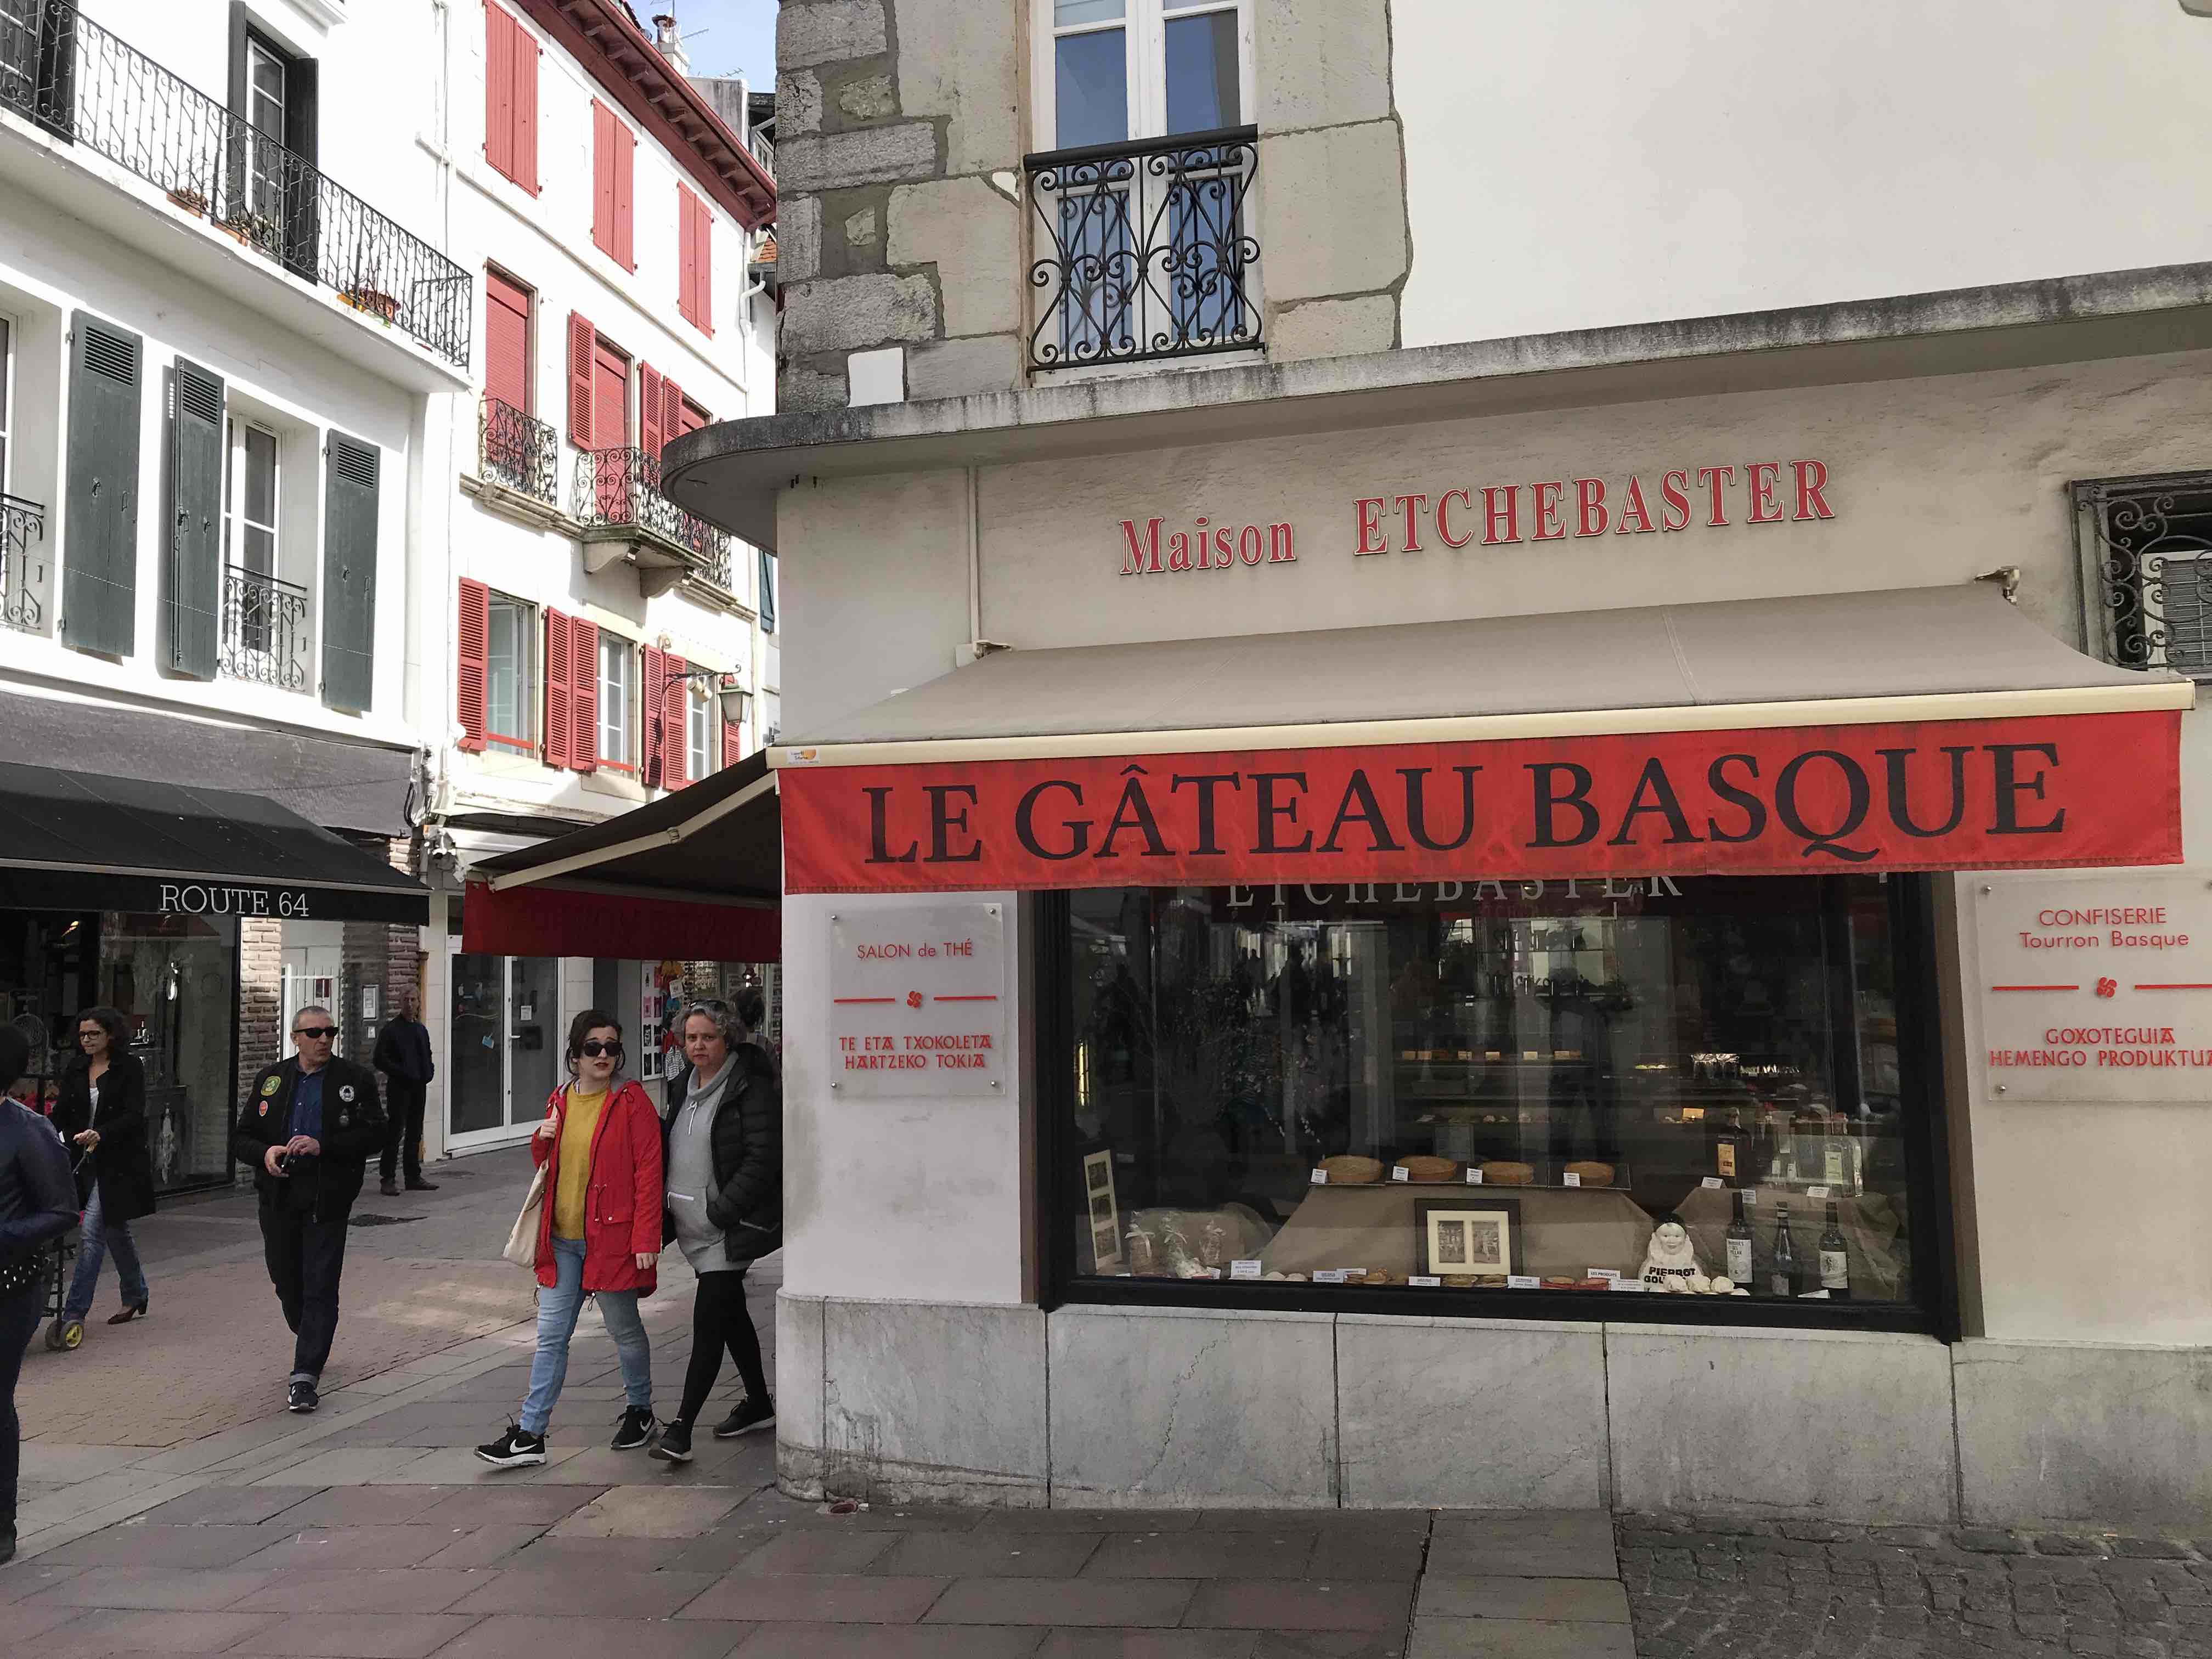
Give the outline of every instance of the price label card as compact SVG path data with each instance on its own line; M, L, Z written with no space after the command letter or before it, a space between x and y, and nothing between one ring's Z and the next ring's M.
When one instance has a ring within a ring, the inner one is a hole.
M1604 1267L1593 1267L1586 1269L1585 1277L1618 1282L1621 1277L1618 1270Z
M1407 1182L1410 1181L1410 1172L1407 1166L1401 1164L1395 1164L1391 1170L1391 1178L1394 1182Z
M1313 1282L1320 1284L1332 1284L1341 1285L1346 1282L1346 1272L1341 1269L1323 1269L1314 1272Z
M1702 1121L1705 1115L1705 1109L1699 1107L1686 1107L1682 1109L1680 1115L1683 1122L1692 1122Z
M1623 1292L1644 1292L1649 1288L1641 1279L1622 1279L1616 1278L1609 1284L1609 1289L1613 1291Z
M1323 1185L1328 1183L1328 1172L1323 1169L1316 1167L1310 1171L1310 1184Z
M1582 1177L1577 1172L1569 1171L1563 1174L1563 1185L1572 1188L1579 1188L1582 1183Z
M1508 1274L1506 1283L1509 1289L1535 1289L1540 1287L1540 1277L1533 1275Z
M1808 1190L1808 1197L1814 1200L1826 1200L1830 1195L1830 1188L1824 1186L1810 1186Z
M1354 1280L1364 1280L1367 1275L1367 1271L1364 1267L1342 1270L1342 1276L1347 1282Z
M1232 1279L1258 1279L1262 1278L1262 1263L1257 1260L1238 1260L1231 1263L1230 1275Z
M1719 1176L1706 1176L1702 1179L1701 1187L1709 1189L1720 1189L1724 1184Z
M1480 1169L1470 1167L1465 1172L1465 1181L1467 1184L1479 1185L1483 1184L1483 1174Z
M1418 1287L1441 1287L1442 1280L1438 1276L1410 1275L1407 1281L1410 1286Z
M1755 1187L1739 1189L1745 1204L1748 1206L1755 1206L1758 1201L1758 1190Z

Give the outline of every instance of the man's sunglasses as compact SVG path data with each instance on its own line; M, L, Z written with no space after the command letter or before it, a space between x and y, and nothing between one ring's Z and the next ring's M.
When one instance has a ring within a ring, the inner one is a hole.
M607 1054L620 1060L624 1052L623 1044L619 1042L609 1042L596 1039L587 1039L580 1044L580 1053L585 1056L597 1058Z
M338 1028L333 1025L314 1027L295 1028L293 1034L295 1038L331 1040L337 1033Z

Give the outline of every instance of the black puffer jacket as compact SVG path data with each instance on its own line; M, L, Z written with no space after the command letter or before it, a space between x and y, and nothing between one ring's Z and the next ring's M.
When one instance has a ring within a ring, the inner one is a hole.
M709 1137L714 1176L706 1199L708 1222L726 1231L727 1260L749 1263L781 1247L782 1217L781 1095L773 1061L763 1048L747 1042L734 1049L732 1060L739 1068L717 1109ZM664 1142L688 1095L691 1074L687 1073L664 1126Z

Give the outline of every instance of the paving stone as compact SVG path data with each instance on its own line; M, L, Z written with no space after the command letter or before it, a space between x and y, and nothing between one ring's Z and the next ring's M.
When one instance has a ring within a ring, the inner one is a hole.
M2027 1553L2028 1544L2020 1534L1998 1529L1984 1528L1961 1528L1952 1534L1952 1541L1961 1550L1980 1554L2020 1554Z
M1078 1533L1024 1537L994 1532L973 1531L956 1534L923 1533L883 1538L890 1548L867 1566L871 1571L897 1576L959 1577L1073 1577L1084 1571L1102 1542L1100 1535Z
M121 1566L94 1567L24 1599L27 1605L58 1605L115 1609L214 1610L228 1608L272 1583L278 1576L270 1572Z
M1474 1578L1445 1579L1431 1573L1420 1584L1417 1616L1629 1623L1630 1613L1626 1592L1619 1583L1591 1579Z
M553 1656L619 1655L622 1659L724 1659L754 1628L728 1622L497 1614L484 1619L436 1651L440 1659L550 1659Z
M340 1527L404 1524L413 1521L461 1489L422 1486L332 1487L279 1511L276 1518L288 1527ZM243 1492L279 1493L286 1489L278 1487L237 1488Z
M1063 1580L979 1577L955 1580L927 1613L923 1622L969 1625L1018 1625L1044 1626L1158 1628L1179 1626L1198 1586L1198 1580L1112 1580L1080 1577ZM1269 1582L1267 1589L1280 1591L1280 1583ZM1280 1619L1252 1627L1290 1622Z
M1250 1659L1401 1659L1407 1650L1401 1634L1348 1632L1263 1631L1253 1633L1256 1638L1250 1650ZM1241 1632L1219 1632L1208 1633L1230 1644L1224 1650L1231 1653L1239 1651Z
M269 1520L315 1496L324 1488L307 1486L210 1486L168 1500L129 1524L135 1526L252 1527Z
M1261 1632L1054 1629L1047 1634L1042 1646L1036 1650L1036 1659L1253 1659Z
M428 1524L463 1528L489 1524L536 1524L551 1527L597 1499L608 1489L603 1485L545 1484L488 1486L448 1491L410 1518Z
M2033 1547L2039 1554L2056 1557L2100 1557L2111 1553L2109 1543L2104 1539L2091 1536L2057 1534L2038 1534L2033 1539Z
M900 1625L913 1623L933 1607L951 1581L940 1577L909 1577L840 1573L781 1574L738 1572L723 1576L684 1608L684 1618L748 1620L767 1622Z
M706 1574L609 1571L589 1574L558 1571L504 1570L472 1575L479 1583L447 1609L458 1613L562 1614L620 1618L667 1618L704 1594L716 1581Z
M707 1532L750 1494L727 1488L627 1486L614 1488L563 1517L550 1529L554 1537L675 1539L696 1537Z
M1416 1620L1407 1659L1632 1659L1638 1649L1626 1626L1473 1619L1423 1618ZM1698 1650L1700 1658L1722 1652L1715 1646Z
M268 1547L271 1537L253 1526L211 1527L163 1525L109 1528L46 1553L40 1559L56 1565L103 1565L185 1568L231 1566Z
M455 1540L452 1528L417 1524L337 1528L303 1528L294 1532L269 1527L252 1529L266 1537L265 1547L238 1565L257 1568L284 1569L302 1568L324 1571L386 1569L416 1565L448 1547Z
M2183 1560L2189 1558L2191 1552L2185 1545L2173 1540L2121 1536L2110 1540L2114 1554L2125 1558Z
M1296 1582L1277 1579L1219 1578L1200 1582L1182 1620L1192 1628L1336 1630L1402 1630L1413 1598L1412 1586L1372 1581Z
M35 1650L38 1659L108 1659L109 1656L135 1653L182 1655L216 1653L263 1630L275 1621L267 1617L225 1612L97 1610L86 1613L39 1636Z
M467 1616L394 1612L325 1614L309 1619L282 1619L228 1650L239 1654L295 1656L305 1659L423 1659L477 1622Z
M1086 1577L1170 1578L1183 1577L1296 1578L1303 1576L1315 1545L1314 1534L1307 1532L1235 1532L1218 1534L1203 1531L1192 1534L1123 1534L1104 1538L1082 1571Z
M420 1568L404 1570L337 1571L295 1571L259 1576L273 1581L235 1605L242 1611L313 1613L389 1611L440 1612L497 1577L489 1573Z
M743 1659L1023 1659L1036 1652L1042 1632L1030 1628L935 1626L842 1626L816 1624L764 1624L755 1627L737 1651ZM1149 1649L1115 1649L1115 1655L1147 1653ZM1139 1638L1150 1632L1128 1632Z

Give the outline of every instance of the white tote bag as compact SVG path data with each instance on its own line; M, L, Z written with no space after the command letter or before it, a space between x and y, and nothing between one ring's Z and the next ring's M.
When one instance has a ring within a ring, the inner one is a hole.
M536 1267L544 1200L548 1164L537 1166L524 1203L501 1253L504 1260L530 1270Z

